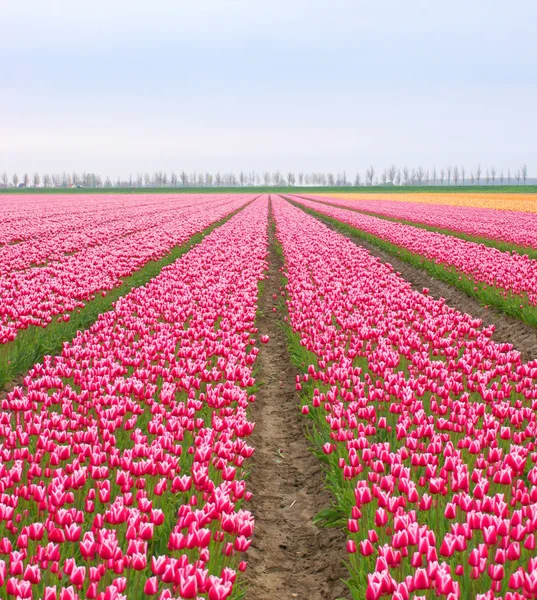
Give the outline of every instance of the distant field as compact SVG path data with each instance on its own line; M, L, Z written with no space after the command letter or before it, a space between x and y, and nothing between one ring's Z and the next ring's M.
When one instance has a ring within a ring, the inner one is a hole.
M424 196L443 194L453 195L457 197L461 194L479 195L484 194L488 196L492 194L521 195L537 195L537 185L516 185L511 186L442 186L430 187L408 186L400 187L394 186L350 187L292 187L288 186L278 187L208 187L147 187L77 188L16 188L0 189L0 194L67 194L71 193L82 194L145 194L210 193L214 194L231 193L250 193L267 194L287 193L334 194L393 195L404 197L410 194L419 194L420 200Z
M478 191L466 189L466 193L458 192L429 191L411 192L403 191L397 194L395 199L391 194L390 199L405 202L417 202L421 203L496 209L537 213L537 194L532 185L532 191L526 188L516 193L504 191L499 192L487 189ZM372 194L361 192L351 193L329 193L323 192L319 195L328 197L353 200L370 199ZM377 201L383 198L376 198Z

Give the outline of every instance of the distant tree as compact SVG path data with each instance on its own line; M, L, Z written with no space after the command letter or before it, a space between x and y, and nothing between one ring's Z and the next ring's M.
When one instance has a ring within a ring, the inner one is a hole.
M51 176L53 187L58 188L60 187L61 183L61 177L59 174L55 173L56 174L52 174Z
M509 167L507 174L508 183L510 186L511 182L511 171Z
M188 177L187 173L183 170L180 174L181 184L182 182L182 187L186 187L188 184Z
M521 177L521 173L520 169L516 169L518 170L515 173L515 178L518 186L520 183Z
M476 169L475 176L478 187L479 186L482 172L481 165L478 165Z
M453 171L453 179L454 183L457 187L458 184L459 178L459 171L458 166L454 166Z
M466 175L465 171L465 167L463 166L461 166L461 182L464 187L465 183L465 175Z
M177 187L178 182L178 178L176 173L172 170L170 178L171 185L174 187Z
M205 186L208 187L212 187L213 181L213 177L211 173L207 172L205 174Z
M423 167L422 168L421 164L416 172L416 178L418 185L420 185L421 186L423 182L425 174Z
M410 176L408 168L405 166L402 171L402 185L406 186L407 185L409 184L409 178Z
M354 184L356 187L360 187L361 185L361 176L359 172L357 172L356 175Z
M288 185L290 186L294 186L295 184L296 179L294 173L290 172L289 172L287 176Z
M470 175L470 182L472 186L474 185L475 181L475 177L473 172L471 172Z
M490 172L492 184L493 185L495 184L496 172L496 170L494 166L491 167L491 172Z
M108 176L106 176L104 184L105 189L106 188L110 188L112 187L112 183L110 177Z
M523 164L521 168L521 174L524 186L525 184L526 186L528 176L527 171L527 165L525 164Z
M394 178L394 184L398 186L401 184L401 170L399 169L398 168Z
M36 172L35 172L32 179L34 188L35 187L39 187L41 180L40 175Z
M433 166L432 175L432 183L434 187L436 185L437 175L435 166Z
M2 185L3 188L7 188L8 186L8 176L6 171L2 172L2 173L0 177L0 181Z
M343 186L347 186L347 178L346 171L343 171L342 176L342 184Z
M388 174L387 169L384 169L381 175L381 183L385 186L388 180Z
M503 168L500 173L500 184L503 185L504 179L504 175Z
M373 185L373 181L375 174L375 170L373 166L372 165L367 169L366 174L366 183L369 187Z
M448 165L447 170L446 168L447 183L448 187L450 185L451 179L452 168L451 165Z
M147 173L144 173L144 185L145 187L149 187L151 180L149 173L145 172Z
M140 188L143 186L143 174L141 173L137 173L136 184L137 187Z
M30 183L30 177L27 172L23 175L23 179L22 181L26 188L27 187L28 187Z
M489 185L490 179L489 169L487 167L485 175L486 185Z
M49 174L44 174L43 177L43 184L45 188L47 188L51 187L52 182L51 177Z
M387 179L389 183L394 183L394 181L396 174L396 170L397 172L395 165L392 165L388 170L387 175Z
M440 184L443 185L444 180L445 176L445 172L443 168L442 168L440 172Z
M334 176L332 173L328 173L327 176L327 182L329 187L333 187L335 182L334 180Z
M245 178L245 174L241 169L239 176L239 182L241 187L243 187L245 182L246 176Z
M204 175L201 173L199 173L198 178L198 187L203 187L204 185Z
M263 181L265 186L270 186L271 180L271 174L267 171L266 170L263 174Z
M217 187L220 187L222 183L222 177L219 171L218 171L215 177L215 183Z
M299 186L302 186L304 181L304 174L301 170L298 175L298 178Z
M424 180L424 185L427 186L429 185L430 177L429 170L427 169L425 173Z

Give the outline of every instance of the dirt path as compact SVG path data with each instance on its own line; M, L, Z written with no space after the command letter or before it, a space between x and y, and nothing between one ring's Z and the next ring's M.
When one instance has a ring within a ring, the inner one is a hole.
M435 298L444 298L449 306L460 311L481 319L486 326L493 324L495 328L493 339L499 342L507 342L513 344L514 348L520 352L524 361L537 359L537 330L521 321L494 309L484 307L477 301L451 285L437 279L425 271L411 265L389 253L382 250L373 244L360 238L347 235L331 224L324 222L327 226L347 237L358 245L367 249L371 254L392 265L414 289L421 292L424 286L429 288L429 295Z
M264 292L260 301L261 316L257 319L260 333L270 335L270 343L263 345L258 358L257 380L263 382L252 410L252 419L256 423L251 442L255 448L249 486L254 495L250 506L255 516L255 529L252 545L248 551L247 588L246 600L331 600L348 597L347 588L340 580L349 574L342 564L346 554L345 547L346 537L342 530L320 529L313 525L312 519L321 510L330 506L331 496L324 488L324 476L318 460L308 449L304 428L305 418L301 415L295 388L295 371L288 354L286 335L277 323L277 315L272 311L278 301L272 296L280 294L280 257L274 250L271 239L269 278L265 282Z

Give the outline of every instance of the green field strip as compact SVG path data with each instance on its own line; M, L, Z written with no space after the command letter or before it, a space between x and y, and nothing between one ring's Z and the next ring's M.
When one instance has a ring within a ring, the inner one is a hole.
M285 197L292 205L323 222L333 227L347 237L357 240L364 240L416 268L424 270L434 277L459 289L485 306L492 307L533 327L537 327L537 307L530 304L526 295L522 296L512 294L502 288L492 287L477 281L453 267L444 266L392 243L314 210L303 206ZM506 296L502 295L506 291Z
M332 194L355 193L377 195L395 195L403 193L422 193L426 194L447 193L498 193L514 195L521 194L537 194L537 185L530 184L526 185L432 186L317 186L312 187L304 186L262 186L200 187L147 187L77 188L0 188L0 194L12 194L16 195L35 194L105 194L186 194L254 193L258 194L273 193L328 193Z
M476 236L453 230L441 228L409 220L386 216L372 211L355 208L351 206L346 206L330 203L300 195L299 197L309 201L329 206L333 208L338 208L355 212L385 220L426 230L432 232L459 238L460 239L494 248L504 252L514 252L522 255L526 254L529 257L537 260L537 248L519 246L511 243L484 237Z
M107 292L104 296L98 292L93 300L87 302L84 307L71 313L69 321L52 321L47 327L33 326L19 331L16 339L0 346L0 390L8 383L26 372L46 355L53 355L61 353L63 344L74 339L78 332L87 329L98 319L99 315L112 309L114 302L135 288L143 286L159 275L163 268L175 262L214 230L222 225L254 201L252 200L230 214L190 237L185 243L176 246L160 260L148 262L132 275L123 279L121 285Z

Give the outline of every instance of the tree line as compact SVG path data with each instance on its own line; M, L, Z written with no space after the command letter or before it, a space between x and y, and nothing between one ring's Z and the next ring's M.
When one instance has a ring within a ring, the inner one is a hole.
M363 174L358 171L353 178L349 178L345 170L337 174L318 172L272 172L240 171L238 175L233 172L220 173L174 172L159 171L152 173L139 173L126 179L105 177L95 173L84 172L41 174L36 172L32 175L25 173L20 177L16 172L9 176L6 170L0 174L0 187L5 188L30 187L41 188L61 188L78 187L99 188L130 187L134 188L151 187L250 187L318 186L331 187L387 185L391 186L496 185L527 184L528 174L527 165L523 164L519 169L497 170L494 166L483 169L479 164L474 170L467 170L464 166L452 165L440 168L425 169L421 167L410 169L408 167L398 168L394 165L379 172L371 165Z

